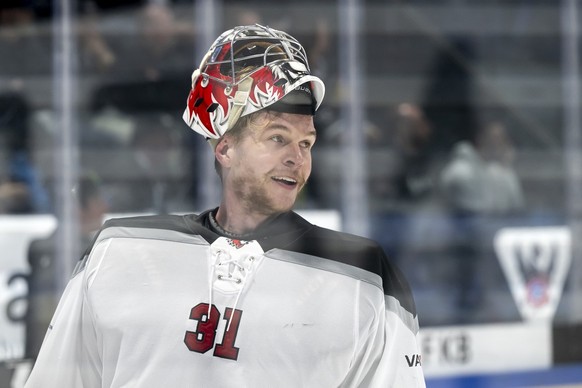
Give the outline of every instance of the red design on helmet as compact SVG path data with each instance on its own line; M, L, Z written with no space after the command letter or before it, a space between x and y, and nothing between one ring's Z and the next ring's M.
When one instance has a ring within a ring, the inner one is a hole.
M306 84L310 87L306 88L312 95L314 112L321 104L325 91L324 82L311 74L304 49L298 41L286 33L256 24L252 26L241 26L225 32L215 41L202 61L199 68L192 74L192 89L188 97L186 109L183 116L184 121L193 129L207 138L217 139L233 127L238 118L266 108L279 101L289 93Z
M263 107L265 107L281 99L285 94L283 88L275 85L274 73L272 68L268 67L264 67L254 72L251 76L254 80L255 87L249 97L251 104L259 110Z

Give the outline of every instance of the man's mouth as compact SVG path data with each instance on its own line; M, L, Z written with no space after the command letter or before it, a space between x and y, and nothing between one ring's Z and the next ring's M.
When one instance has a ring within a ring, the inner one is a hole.
M297 181L296 179L288 177L282 177L276 176L271 178L272 179L275 181L291 187L292 187L296 186L298 182Z

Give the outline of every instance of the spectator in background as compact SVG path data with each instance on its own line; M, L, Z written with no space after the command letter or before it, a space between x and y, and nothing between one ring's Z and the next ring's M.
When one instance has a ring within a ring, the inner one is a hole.
M181 22L176 16L171 6L167 4L158 2L148 2L137 12L136 27L136 35L125 42L111 42L111 46L116 53L119 60L116 66L120 66L126 78L139 81L156 82L169 78L176 78L188 73L194 55L193 32L191 24ZM122 43L125 47L118 45Z
M428 195L432 190L432 179L430 167L429 148L432 132L432 128L420 107L409 103L403 103L398 106L397 113L395 149L398 155L399 165L400 168L396 175L395 182L397 198L407 200L419 200Z
M442 41L428 69L427 80L421 103L424 114L432 125L431 151L433 159L440 161L441 157L449 154L455 143L467 138L467 131L477 127L475 81L473 65L478 59L476 50L470 40L465 37L454 36Z
M154 81L160 78L163 65L169 59L174 57L174 54L166 55L174 49L175 43L175 20L171 9L163 4L149 3L142 11L139 18L140 35L141 42L144 50L143 55L144 59L143 63L142 72L146 79Z
M434 203L435 175L438 170L431 158L431 143L433 130L421 107L412 102L402 102L386 109L384 136L385 140L381 147L368 149L370 173L376 173L370 184L371 204L376 206L369 215L372 227L372 237L378 241L401 266L410 272L413 282L419 274L415 268L408 269L419 255L415 251L419 246L413 242L417 234L426 227L426 218L422 216Z
M482 250L482 236L479 222L483 217L496 216L505 216L521 210L524 206L524 199L518 177L512 167L514 149L503 125L497 122L492 122L485 126L475 134L471 141L461 141L455 145L451 159L441 172L439 185L445 208L449 210L452 222L454 238L452 246L452 259L456 261L456 274L451 283L456 286L456 300L459 323L469 322L475 319L484 301L482 279L479 275L485 255Z
M411 103L400 103L395 110L394 125L388 132L394 135L390 140L394 160L390 165L388 178L373 182L373 193L386 199L392 199L399 207L410 203L415 205L429 197L433 192L434 181L433 176L433 168L430 157L430 150L432 135L432 127L419 106Z
M82 26L79 30L79 37L82 44L79 48L81 61L85 69L103 73L109 71L118 61L117 55L110 46L101 32L99 24L99 14L97 11L95 3L91 1L82 2L83 14L83 18L78 25Z
M28 0L1 0L0 5L0 73L3 79L3 84L6 83L15 90L22 90L25 83L32 82L40 75L51 75L52 56L51 52L52 44L52 34L40 33L35 23L35 12L36 2Z
M441 173L440 182L440 189L447 207L456 213L473 214L506 214L521 210L524 205L524 198L520 182L512 166L515 153L512 143L503 124L495 121L487 125L470 141L462 141L456 144L453 150L452 157Z
M0 184L0 214L15 214L28 213L30 210L30 198L29 193L25 185L18 182L5 181Z
M126 114L134 114L144 112L160 111L178 114L174 110L183 103L182 80L190 74L195 46L193 36L193 29L190 24L181 22L170 5L157 2L148 2L131 14L136 19L126 19L125 24L135 20L135 24L124 25L123 28L136 29L129 34L97 36L87 40L86 48L93 48L92 55L100 54L101 41L114 58L114 62L107 70L107 83L97 84L91 99L92 109L97 110L113 108ZM90 38L91 28L86 26ZM99 55L108 58L105 54Z
M31 269L28 278L29 293L28 298L28 306L25 318L26 327L25 358L35 361L47 329L59 299L61 291L57 285L56 261L57 247L56 231L45 239L38 239L31 242L28 253L29 264ZM73 193L78 206L78 210L80 238L79 251L75 256L80 258L84 250L90 245L95 233L101 226L108 209L108 205L101 190L99 178L91 174L87 174L79 180L78 185L74 188Z
M515 153L513 143L508 135L505 125L500 122L491 122L486 127L481 136L479 143L479 151L482 156L488 163L489 178L491 181L491 187L498 191L493 202L493 207L491 211L498 214L514 213L523 210L525 206L525 201L521 183L514 169Z
M42 213L50 211L50 203L48 194L42 183L37 170L32 164L29 146L29 124L30 108L28 103L20 93L9 92L0 95L0 151L3 157L0 163L0 212L10 214Z

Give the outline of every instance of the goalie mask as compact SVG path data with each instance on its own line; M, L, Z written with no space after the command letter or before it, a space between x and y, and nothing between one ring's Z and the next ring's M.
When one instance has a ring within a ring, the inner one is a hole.
M194 130L210 140L219 138L232 128L240 117L266 108L286 112L313 115L323 100L325 89L323 82L311 74L305 51L299 42L287 33L256 24L251 26L241 26L225 32L214 42L198 68L192 75L192 86L183 116L184 121Z

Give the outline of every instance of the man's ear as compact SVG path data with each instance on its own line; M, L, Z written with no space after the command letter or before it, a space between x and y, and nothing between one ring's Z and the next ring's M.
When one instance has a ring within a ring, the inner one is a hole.
M223 136L219 141L216 146L214 151L216 160L224 167L229 167L230 165L231 156L229 151L231 151L231 146L232 140L227 136Z

